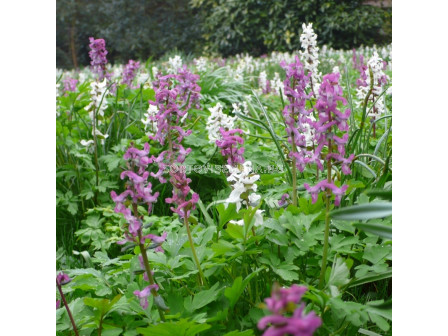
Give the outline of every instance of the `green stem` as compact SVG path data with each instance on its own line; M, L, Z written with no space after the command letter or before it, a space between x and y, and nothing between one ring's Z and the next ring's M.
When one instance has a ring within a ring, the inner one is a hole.
M189 225L188 217L186 215L184 218L184 223L186 227L187 232L194 260L197 266L199 273L199 277L200 283L203 287L206 283L205 278L202 271L199 260L196 253Z
M153 277L151 268L147 257L146 250L143 243L139 243L140 250L141 256L142 254L143 263L145 267L146 273L148 275L148 279L151 285L155 285L155 281ZM159 313L161 321L165 322L165 319L163 311L160 307L157 306ZM159 296L158 292L153 288L152 290L151 288L151 294L155 297ZM141 237L141 231L140 233L140 239Z
M293 157L292 164L292 201L294 206L297 206L297 182L296 163L296 159L297 158ZM294 139L293 140L294 142Z
M147 256L145 247L143 241L141 228L138 232L138 237L140 252L142 256L143 262L148 279L150 284L154 286L155 282L149 262ZM137 206L136 202L132 204L134 216L138 218L139 218ZM158 305L157 308L159 312L159 313L161 321L165 322L165 319L163 311ZM159 296L158 292L153 288L152 290L151 288L151 294L155 297Z
M321 270L319 280L318 288L322 290L324 282L327 260L328 246L329 235L330 219L330 206L331 190L327 188L326 197L326 203L325 224L324 241L322 261ZM331 183L331 171L332 165L331 159L327 161L327 179L328 183ZM329 140L328 149L328 153L327 155L332 153L332 142L333 141ZM331 123L331 118L330 121Z

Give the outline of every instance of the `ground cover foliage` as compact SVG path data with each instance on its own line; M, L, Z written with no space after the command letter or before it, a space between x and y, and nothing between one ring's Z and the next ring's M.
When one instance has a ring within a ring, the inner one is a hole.
M392 222L391 217L392 185L392 46L363 48L347 51L316 47L312 26L305 25L301 51L275 52L259 58L244 54L226 58L192 58L182 54L168 55L160 60L109 66L104 41L90 39L92 66L78 71L57 71L56 123L57 301L56 319L58 335L287 335L391 335Z

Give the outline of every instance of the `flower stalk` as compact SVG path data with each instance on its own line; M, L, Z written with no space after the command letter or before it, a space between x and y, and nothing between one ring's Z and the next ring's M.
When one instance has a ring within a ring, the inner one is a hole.
M76 336L79 336L79 334L73 317L68 305L64 294L62 290L62 285L67 283L71 281L71 279L65 274L61 272L57 277L56 280L56 284L62 300L68 314L70 320L73 327L74 332Z

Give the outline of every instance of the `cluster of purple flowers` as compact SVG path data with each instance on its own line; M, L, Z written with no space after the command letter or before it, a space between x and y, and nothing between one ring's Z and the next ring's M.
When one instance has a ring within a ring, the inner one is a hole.
M288 135L288 141L292 146L293 150L289 154L290 158L295 158L296 162L296 166L299 171L303 172L307 163L318 161L311 151L307 149L306 133L314 123L310 117L312 109L306 109L306 101L311 97L311 93L306 95L305 89L309 82L310 74L304 75L304 67L297 56L295 62L287 64L283 61L279 64L286 70L286 78L284 82L284 93L287 97L290 103L286 105L283 111L283 115L286 126L286 130Z
M106 56L108 53L104 39L95 39L92 37L89 38L90 43L89 46L92 49L88 52L91 59L91 72L98 74L98 80L101 81L105 78L110 79L111 75L106 72L106 68L107 60Z
M314 155L317 159L315 162L320 170L323 170L323 166L319 159L324 158L328 165L332 162L337 162L341 164L342 173L346 175L351 174L350 166L354 157L353 153L345 159L345 145L348 140L348 131L349 127L347 123L351 112L349 108L343 112L339 111L337 107L338 100L344 105L348 104L346 100L342 95L342 89L339 83L339 73L332 73L324 76L319 91L319 96L315 106L319 116L318 121L314 123L315 133L315 139L317 146L314 151ZM304 187L311 193L313 202L317 201L317 196L320 190L330 189L335 196L335 205L339 205L342 196L347 189L346 185L339 188L335 185L333 181L329 175L326 180L320 182L313 187L305 183ZM324 156L322 152L325 145L328 149L328 153ZM336 135L338 130L345 133L340 137ZM333 151L333 144L336 145L337 151Z
M67 77L69 78L67 78L63 80L64 86L64 90L65 92L69 91L72 92L76 91L76 86L78 82L78 80L73 78Z
M185 172L185 167L181 166L176 169L172 169L170 172L170 182L173 186L173 197L165 199L166 203L171 204L177 205L177 208L171 207L171 210L179 215L182 219L190 217L190 211L195 209L195 206L199 199L199 195L197 193L193 193L191 199L187 201L187 197L190 192L191 188L189 186L191 179L187 178Z
M245 149L242 145L244 144L244 139L236 134L239 133L240 135L244 134L244 131L240 129L232 129L227 131L221 127L220 131L222 139L215 140L217 147L221 149L221 155L227 159L227 163L235 168L239 164L243 164L245 160L243 156ZM237 148L239 143L242 147Z
M278 201L278 205L281 207L283 207L289 204L288 200L290 197L291 196L287 193L284 193L282 196L280 201Z
M186 67L179 70L178 74L171 74L164 76L157 74L157 80L152 83L155 90L155 101L148 101L152 105L157 106L157 113L148 118L157 124L157 133L149 139L157 141L162 145L169 144L168 150L161 152L158 157L153 157L153 161L158 165L159 169L157 173L150 173L153 177L159 179L160 183L166 183L166 179L163 175L167 167L171 166L176 162L180 164L184 162L187 155L191 152L191 148L185 149L181 144L184 138L190 135L192 131L190 130L185 131L181 126L187 116L188 110L191 106L199 107L200 92L201 88L196 84L200 76L192 74Z
M123 157L127 161L128 170L121 172L120 179L128 178L125 191L118 196L115 191L111 191L111 196L116 205L115 212L123 214L128 223L127 231L125 233L126 239L117 243L123 244L129 241L138 244L144 244L148 239L157 244L156 251L163 251L160 246L166 236L159 237L154 235L150 235L142 236L142 220L137 212L137 206L143 204L148 207L148 214L152 209L152 204L156 202L159 192L152 194L152 184L147 181L150 172L146 171L149 164L152 163L152 158L148 158L149 150L149 144L145 143L143 150L137 150L132 144ZM126 202L129 197L131 200L132 209L126 206Z
M301 336L311 336L322 323L321 319L312 311L308 314L304 313L305 304L303 303L298 307L303 295L308 289L303 286L294 285L289 288L282 288L274 287L271 296L265 300L267 308L271 311L272 315L266 316L259 320L258 327L260 330L264 330L270 325L268 329L264 331L263 336L282 336L286 335Z
M122 84L126 84L131 88L138 88L132 85L132 83L135 77L140 66L140 62L132 60L129 60L128 64L124 67L122 75Z

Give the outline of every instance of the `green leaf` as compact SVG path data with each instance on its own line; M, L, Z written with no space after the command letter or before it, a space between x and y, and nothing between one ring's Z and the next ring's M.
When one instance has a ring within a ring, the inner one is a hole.
M331 211L330 213L331 217L335 219L346 220L366 220L376 218L383 218L392 215L392 203L379 202L377 203L371 203L347 207L340 209Z
M123 331L123 329L122 328L118 328L114 327L111 329L106 329L105 325L101 333L102 336L120 336Z
M243 231L243 227L239 225L230 223L227 224L227 228L225 231L233 238L240 239L244 239Z
M392 276L392 272L391 270L380 274L375 274L373 275L369 274L363 277L357 279L350 284L349 288L350 288L368 283L385 279L393 277Z
M220 227L227 223L231 220L235 219L238 215L236 211L236 204L234 203L229 203L226 209L225 204L217 204L216 208L219 214L219 223Z
M112 171L119 166L119 164L123 161L124 163L124 161L121 156L117 156L117 154L110 154L106 155L101 156L101 160L105 162L107 165L109 171Z
M343 258L335 256L335 260L333 264L327 286L334 286L338 288L345 285L349 282L349 278L350 274L349 270Z
M383 238L390 239L392 239L392 227L383 224L375 223L357 223L352 225L359 229L379 236Z
M230 308L233 308L241 294L242 294L244 290L243 285L242 277L240 276L235 279L233 284L232 287L229 287L225 289L224 294L229 300L230 304Z
M234 330L236 331L232 331L225 334L222 336L252 336L254 335L252 330L248 330L242 331Z
M383 336L381 335L376 333L365 329L360 328L358 331L358 333L369 336Z
M166 322L155 325L150 326L146 328L137 328L137 332L141 333L144 336L175 336L195 336L199 333L208 329L211 328L211 325L203 323L202 324L198 324L192 321L188 321L185 319L181 319L180 321L172 322Z
M363 258L369 261L374 265L375 265L386 259L390 259L391 253L392 253L390 245L376 245L374 246L370 246L366 247L364 251Z
M192 311L194 311L203 307L210 303L216 299L221 289L217 289L219 285L219 282L218 282L208 290L203 290L196 294L195 294L193 298L191 307Z

